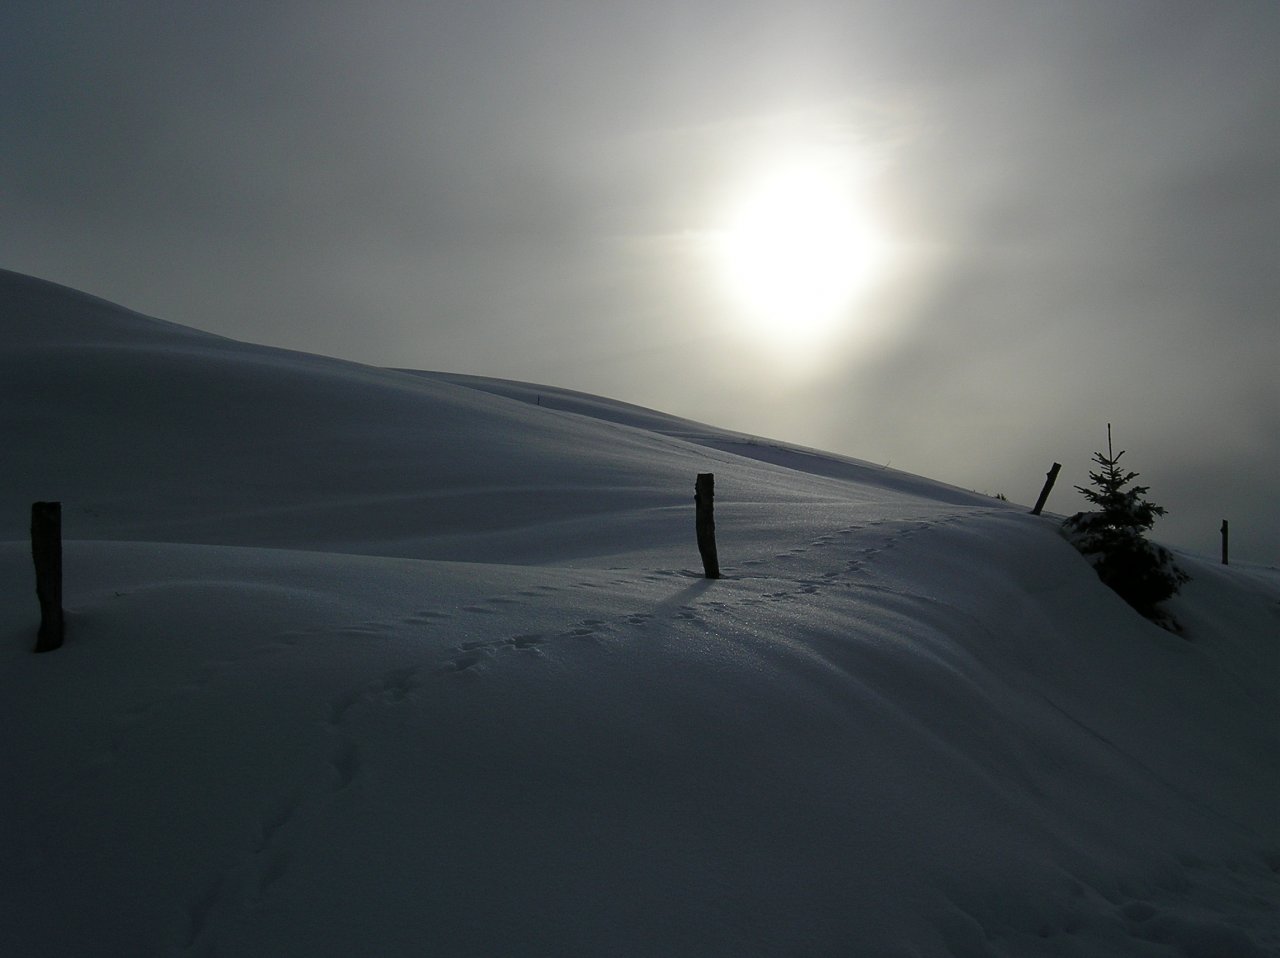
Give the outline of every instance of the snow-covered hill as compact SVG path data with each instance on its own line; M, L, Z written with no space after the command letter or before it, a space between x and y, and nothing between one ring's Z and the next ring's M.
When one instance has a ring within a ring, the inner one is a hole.
M1180 556L1194 579L1172 604L1185 638L1152 627L1106 590L1046 518L951 486L548 387L369 367L230 341L159 322L39 280L0 272L0 427L6 460L0 478L0 740L0 954L11 955L1251 956L1280 954L1280 700L1280 577L1274 569L1214 566ZM54 654L31 655L37 615L26 529L31 501L63 501L69 641ZM700 579L692 525L693 478L715 471L722 581Z

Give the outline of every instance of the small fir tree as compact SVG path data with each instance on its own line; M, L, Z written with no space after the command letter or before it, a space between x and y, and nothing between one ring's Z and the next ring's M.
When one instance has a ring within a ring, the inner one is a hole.
M1068 538L1091 563L1102 580L1145 617L1169 624L1157 607L1159 603L1176 594L1189 577L1175 564L1170 551L1147 541L1143 535L1166 510L1144 499L1150 487L1131 484L1139 473L1123 471L1118 464L1125 451L1112 454L1111 429L1108 423L1108 453L1095 453L1094 460L1100 468L1088 474L1094 488L1076 487L1097 510L1077 513L1064 522L1064 530Z

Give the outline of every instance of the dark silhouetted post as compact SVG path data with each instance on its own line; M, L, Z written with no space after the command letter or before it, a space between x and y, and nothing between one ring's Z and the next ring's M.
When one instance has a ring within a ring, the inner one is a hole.
M1046 477L1046 481L1031 514L1036 515L1040 515L1042 510L1053 487L1061 467L1060 463L1054 462Z
M713 509L714 491L714 473L697 474L695 489L697 543L704 567L705 577L711 579L718 579L720 575L715 537L715 529Z
M41 622L34 651L38 653L57 649L63 644L65 628L62 600L62 555L60 502L35 502L32 506L31 532L33 561L35 566L37 594L41 608Z
M1221 526L1221 562L1224 566L1229 564L1229 526L1228 521L1224 519Z

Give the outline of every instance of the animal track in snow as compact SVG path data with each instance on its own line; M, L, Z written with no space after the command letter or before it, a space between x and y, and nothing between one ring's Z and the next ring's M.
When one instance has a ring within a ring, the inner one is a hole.
M340 696L332 703L329 718L329 723L334 726L340 725L345 720L348 713L352 708L362 701L364 697L360 691L353 691Z
M300 799L296 794L291 801L284 803L268 815L263 816L260 823L261 829L254 851L258 853L264 853L271 847L278 834L289 822L296 812Z
M286 855L277 853L267 854L259 884L257 895L258 900L264 897L271 887L283 877L287 870L289 859Z
M424 624L428 622L450 619L452 614L435 610L421 610L414 613L402 620L409 624Z
M510 645L517 649L534 649L544 641L544 637L538 634L527 634L515 636L505 640L505 643Z
M355 780L359 767L357 746L353 741L347 740L340 743L330 760L337 777L337 782L334 791L342 791L348 788Z
M382 697L388 701L397 702L402 701L410 695L418 686L419 669L415 666L394 669L387 673L382 682L381 691Z
M225 875L219 875L188 908L188 932L185 947L192 950L205 935L209 925L209 919L216 905L222 898L226 879Z
M474 654L467 654L450 659L446 666L442 671L462 672L472 668L481 662L482 656Z

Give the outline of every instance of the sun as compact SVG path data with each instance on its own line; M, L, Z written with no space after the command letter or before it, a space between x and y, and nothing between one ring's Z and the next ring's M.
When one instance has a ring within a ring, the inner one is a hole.
M745 187L725 218L724 227L717 232L716 253L725 288L735 303L739 313L769 335L806 339L831 329L848 315L866 275L871 249L869 226L847 184L830 170L816 166L791 166L760 177Z

